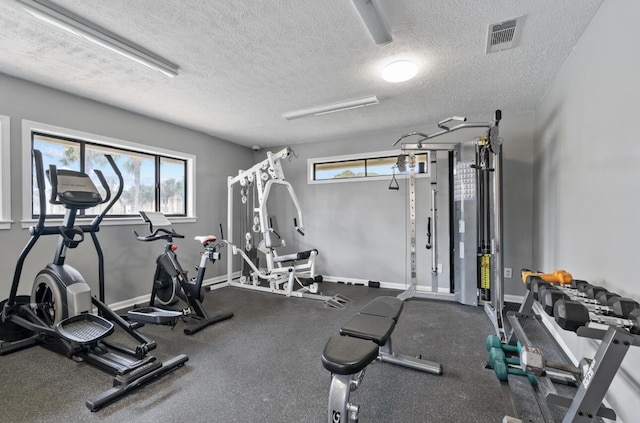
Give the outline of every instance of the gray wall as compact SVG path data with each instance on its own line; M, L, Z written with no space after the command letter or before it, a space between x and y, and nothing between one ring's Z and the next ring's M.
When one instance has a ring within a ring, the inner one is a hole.
M196 175L197 223L174 224L176 230L187 236L179 242L179 252L184 268L192 269L199 259L199 244L191 238L196 235L218 234L218 223L226 221L226 177L237 173L238 168L251 166L252 162L251 150L196 132L8 76L0 74L0 113L11 117L11 196L13 224L11 230L0 230L3 252L0 256L0 274L7 275L0 280L0 298L7 298L17 256L28 238L28 231L21 228L22 206L22 178L30 173L22 167L22 149L21 120L25 119L147 145L160 147L196 155ZM150 293L155 257L162 246L159 242L143 244L134 239L131 230L146 231L145 225L104 226L99 234L105 256L107 303L113 303ZM55 246L55 237L46 237L41 239L25 264L20 293L29 293L35 272L51 260ZM70 252L68 263L78 268L96 291L96 258L89 240L82 247ZM226 268L223 261L207 268L207 277L224 274ZM228 252L222 251L225 258Z
M640 237L640 224L637 217L640 152L636 124L640 94L640 56L638 52L640 2L628 0L604 2L541 102L536 113L535 170L535 234L534 261L537 267L546 271L563 268L573 273L574 277L584 279L640 301L640 282L637 277L637 244ZM640 375L638 348L631 348L607 398L624 422L638 421L636 404L640 399L639 385ZM596 344L579 338L572 334L562 333L563 339L578 358L592 355Z
M411 131L435 132L438 128L434 125L372 134L362 137L352 137L310 144L292 145L299 158L283 164L286 179L292 183L302 205L307 233L305 237L295 238L301 248L319 248L318 269L320 273L337 277L401 283L407 281L407 227L406 182L400 179L400 191L388 191L389 181L377 181L323 184L307 184L307 159L320 157L391 150L393 142L402 134ZM531 267L532 209L533 113L514 115L505 110L500 132L504 140L505 266L514 268L514 278L504 280L506 295L523 295L524 289L519 281L519 269ZM468 129L438 138L434 141L467 141L484 133ZM424 271L417 278L422 278L430 265L430 257L425 249L418 248L418 258ZM417 210L419 224L424 225L429 209ZM428 190L428 180L419 180L418 190L424 193ZM488 107L487 115L480 120L487 121L492 118L493 111ZM256 159L264 156L264 151L255 155ZM458 113L464 116L464 105ZM425 242L418 240L417 245L421 247ZM417 231L424 233L423 225Z

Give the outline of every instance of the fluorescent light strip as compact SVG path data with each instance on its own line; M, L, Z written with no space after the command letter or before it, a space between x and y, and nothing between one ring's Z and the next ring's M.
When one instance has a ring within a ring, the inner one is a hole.
M376 44L381 45L389 43L392 41L392 36L387 26L381 16L373 0L352 0L353 3L362 21Z
M317 116L359 108L372 105L379 104L379 99L375 96L369 97L321 106L311 108L303 109L296 111L284 113L283 116L286 120L291 120L309 116Z
M85 39L103 48L110 50L138 63L160 72L166 76L173 78L178 75L178 66L166 61L162 60L111 36L104 33L59 11L33 0L16 0L26 11L36 18L48 24L64 30L74 35Z

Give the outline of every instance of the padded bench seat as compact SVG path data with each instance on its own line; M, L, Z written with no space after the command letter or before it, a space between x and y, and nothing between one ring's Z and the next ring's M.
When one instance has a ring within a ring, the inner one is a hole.
M395 327L396 321L390 318L386 317L364 314L357 314L340 329L340 334L346 336L358 338L375 342L379 346L385 345L390 337Z
M297 261L309 259L313 253L318 254L317 248L312 250L309 250L301 252L284 255L272 257L274 262L282 262Z
M358 313L362 314L372 315L390 318L397 322L403 308L403 300L392 296L382 296L376 298L363 307Z
M371 341L355 338L340 336L333 336L329 340L324 349L322 355L322 362L324 367L332 373L343 375L349 375L357 373L361 371L377 357L378 353L378 345Z

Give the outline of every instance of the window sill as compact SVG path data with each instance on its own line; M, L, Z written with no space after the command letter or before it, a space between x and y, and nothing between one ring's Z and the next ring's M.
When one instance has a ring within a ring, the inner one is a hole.
M316 184L328 184L335 183L356 182L379 181L391 181L394 175L386 175L384 176L358 177L344 178L327 179L319 180L308 180L307 183L311 185ZM420 173L416 172L415 175L416 179L427 178L431 176L426 173ZM396 174L395 177L398 180L408 179L410 175L406 174Z
M100 226L116 226L139 225L146 223L139 217L121 217L117 218L106 218L101 222ZM197 217L193 216L181 217L167 217L171 223L194 223L197 221ZM21 220L21 227L26 230L37 223L37 219ZM76 221L76 225L89 224L94 218L78 218ZM46 223L53 223L60 224L63 222L63 218L52 218L46 220ZM0 229L2 229L2 222L0 222Z
M0 220L0 230L6 230L11 229L11 224L14 222L10 220L3 221L5 220Z

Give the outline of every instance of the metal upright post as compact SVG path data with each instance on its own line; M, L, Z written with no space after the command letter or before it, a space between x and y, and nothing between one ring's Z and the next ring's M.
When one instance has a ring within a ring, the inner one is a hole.
M233 241L233 184L232 177L228 177L227 183L228 187L227 210L227 239L230 244L229 248L231 249L235 248ZM233 257L235 254L234 250L229 252L231 253L227 255L227 282L231 282L233 278Z

